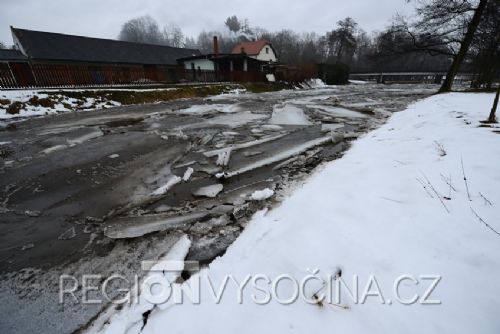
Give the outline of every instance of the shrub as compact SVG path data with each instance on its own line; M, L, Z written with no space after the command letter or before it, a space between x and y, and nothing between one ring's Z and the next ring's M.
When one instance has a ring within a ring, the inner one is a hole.
M17 102L13 102L7 109L6 112L10 114L19 114L20 110L24 107L24 104L22 102L16 101Z
M350 69L348 65L341 63L334 64L319 64L319 76L326 84L331 85L343 85L348 83Z
M41 98L41 99L37 96L33 96L33 97L29 99L29 103L32 105L37 107L40 106L47 108L53 108L55 107L55 103L52 99L48 98Z

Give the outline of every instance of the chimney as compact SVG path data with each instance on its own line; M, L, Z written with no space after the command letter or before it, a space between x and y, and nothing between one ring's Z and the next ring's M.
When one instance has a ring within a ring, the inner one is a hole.
M245 54L246 52L245 53L245 48L243 47L241 47L241 54Z
M215 56L218 56L219 52L219 49L218 40L217 36L214 36L213 39L213 52Z

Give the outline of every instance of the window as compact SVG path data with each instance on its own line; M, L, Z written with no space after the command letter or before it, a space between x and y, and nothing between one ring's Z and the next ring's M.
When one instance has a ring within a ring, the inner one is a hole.
M269 47L266 47L266 54L269 54Z

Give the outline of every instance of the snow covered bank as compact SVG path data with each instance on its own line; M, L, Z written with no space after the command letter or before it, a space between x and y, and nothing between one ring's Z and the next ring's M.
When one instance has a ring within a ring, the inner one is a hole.
M0 119L7 119L17 117L25 117L47 115L61 112L65 112L75 110L84 110L108 108L122 105L118 102L99 98L90 97L74 98L65 96L63 91L53 91L51 95L35 90L13 90L11 91L0 91L0 115ZM81 92L77 90L68 90L68 92Z
M189 333L278 333L294 331L298 333L332 332L347 333L496 333L500 327L498 315L500 288L500 237L491 229L500 230L500 175L498 167L500 156L500 135L487 128L478 128L479 120L486 118L493 98L493 94L469 94L456 93L430 97L393 116L385 125L356 142L343 158L328 164L274 210L258 213L243 233L224 255L188 282L192 284L195 278L209 276L216 292L229 274L241 284L247 275L275 278L287 274L299 281L311 273L325 280L330 273L339 276L353 289L353 277L359 277L360 296L374 276L383 296L368 295L365 303L354 303L346 294L339 305L324 303L307 303L301 298L287 306L273 298L264 305L258 305L253 297L262 300L267 294L248 284L242 293L242 303L238 302L238 290L232 279L228 282L220 303L213 302L213 292L202 283L200 290L202 303L193 305L190 301L151 313L142 333L184 332ZM407 300L417 293L422 298L433 281L425 278L430 276L441 278L428 300L441 300L440 304L422 305L418 303L404 306L400 300ZM310 300L324 293L316 279L303 294ZM419 285L408 278L401 283L398 300L393 288L395 281L404 274L418 279ZM281 299L289 298L294 287L283 283L279 291ZM272 289L261 280L257 285L265 291ZM367 290L377 292L373 283Z

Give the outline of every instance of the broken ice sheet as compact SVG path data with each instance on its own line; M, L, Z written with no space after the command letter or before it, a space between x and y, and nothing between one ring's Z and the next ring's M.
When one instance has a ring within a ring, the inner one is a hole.
M271 118L269 122L270 124L281 125L313 125L309 120L305 114L303 110L293 105L286 104L283 106L278 105L273 108L273 112Z
M324 112L325 112L333 116L341 117L360 118L366 118L367 116L362 113L351 110L345 108L337 107L333 107L322 105L308 105L307 107L318 110Z
M155 190L152 194L152 195L157 196L165 194L168 190L176 184L182 181L183 180L179 177L174 175L167 181L167 183L160 187Z
M70 228L61 234L58 238L60 240L68 240L72 239L76 236L76 232L75 227L72 227Z
M223 185L221 184L215 184L211 185L199 188L193 191L194 196L207 197L213 198L216 197L223 189Z
M182 182L183 181L185 182L189 180L191 176L194 171L195 170L191 167L188 167L185 172L182 178Z

